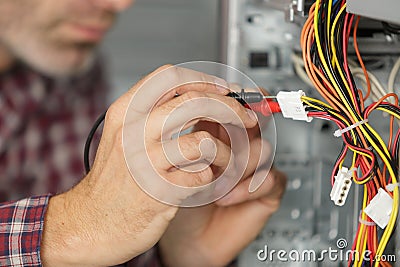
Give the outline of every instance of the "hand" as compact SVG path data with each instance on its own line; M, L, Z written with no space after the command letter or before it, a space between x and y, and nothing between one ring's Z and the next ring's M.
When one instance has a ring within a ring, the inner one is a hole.
M184 115L188 113L200 114L201 109L194 109L188 105L180 107L181 103L201 97L220 101L234 109L246 127L251 128L257 123L237 101L225 96L227 89L215 85L216 78L205 74L181 68L167 66L157 70L145 78L114 103L107 112L103 133L92 170L79 184L69 191L51 198L46 215L41 250L42 263L46 266L106 266L120 264L146 251L158 241L177 211L176 207L159 202L142 191L131 175L131 172L143 177L158 178L142 165L142 160L149 157L155 170L171 183L192 187L209 183L213 177L211 166L199 172L185 173L176 169L165 157L162 152L160 126L171 111L180 106L178 114ZM200 154L197 148L204 137L213 139L218 152L213 162L217 166L224 167L230 155L230 147L205 132L199 132L186 135L179 139L180 148L186 158L201 158L207 159L207 155ZM129 171L125 162L122 129L129 135L130 139L138 142L145 141L146 150L138 150L134 144L127 144L137 150L134 155L128 155L127 161L134 160L135 170ZM156 75L161 75L162 80L152 79L151 91L146 91L145 96L124 122L124 117L132 97L141 94L138 89ZM210 117L219 117L223 122L240 125L238 121L224 111L217 108L208 110ZM192 80L201 82L180 86L170 91L159 100L154 110L150 110L156 99L169 89L171 84L181 84ZM144 129L140 127L147 112L149 113L144 140L139 139ZM176 125L185 125L184 116L176 117ZM189 123L188 126L197 123L197 119ZM175 128L166 129L174 133ZM182 198L187 196L176 196Z
M257 175L267 175L266 179L259 189L253 193L248 192L250 181L259 159L261 156L261 164L266 161L269 147L267 142L261 140L256 128L248 130L251 143L251 157L242 181L227 195L213 204L197 208L180 208L158 244L165 266L176 267L186 266L197 267L220 267L225 266L235 258L257 235L265 225L271 215L277 210L286 185L286 179L285 175L273 167L268 174L266 170L258 171ZM218 125L206 122L198 126L197 130L207 130L220 139L226 140L225 134ZM261 141L267 153L261 154Z

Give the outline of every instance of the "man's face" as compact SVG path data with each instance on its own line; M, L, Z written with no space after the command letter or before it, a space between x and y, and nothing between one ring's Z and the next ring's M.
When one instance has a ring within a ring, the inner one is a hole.
M49 75L62 76L77 73L85 69L90 63L95 46L100 42L104 35L114 22L117 13L130 5L133 0L0 0L0 45L4 46L13 56L27 63L37 69Z

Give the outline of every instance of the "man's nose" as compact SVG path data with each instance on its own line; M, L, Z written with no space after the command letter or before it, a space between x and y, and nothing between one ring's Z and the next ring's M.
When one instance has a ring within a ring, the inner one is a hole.
M100 8L106 9L115 12L119 12L123 11L133 4L133 2L136 0L91 0L93 4L99 7Z

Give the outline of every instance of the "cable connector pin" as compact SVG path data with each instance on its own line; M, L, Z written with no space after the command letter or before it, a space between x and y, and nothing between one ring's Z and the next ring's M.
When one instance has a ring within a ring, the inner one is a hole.
M352 180L351 179L354 168L350 170L349 171L347 167L342 167L338 172L336 176L335 177L335 181L332 189L330 195L331 200L338 206L342 206L344 205L348 195L350 189L352 184Z

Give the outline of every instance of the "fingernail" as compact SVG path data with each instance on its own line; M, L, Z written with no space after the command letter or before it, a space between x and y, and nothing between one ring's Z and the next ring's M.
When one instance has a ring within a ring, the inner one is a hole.
M216 89L222 93L224 93L224 94L228 92L229 91L228 87L228 83L223 79L218 77L215 77L214 82L216 86Z
M256 114L251 110L250 109L246 109L246 111L250 118L251 119L254 121L258 121Z

